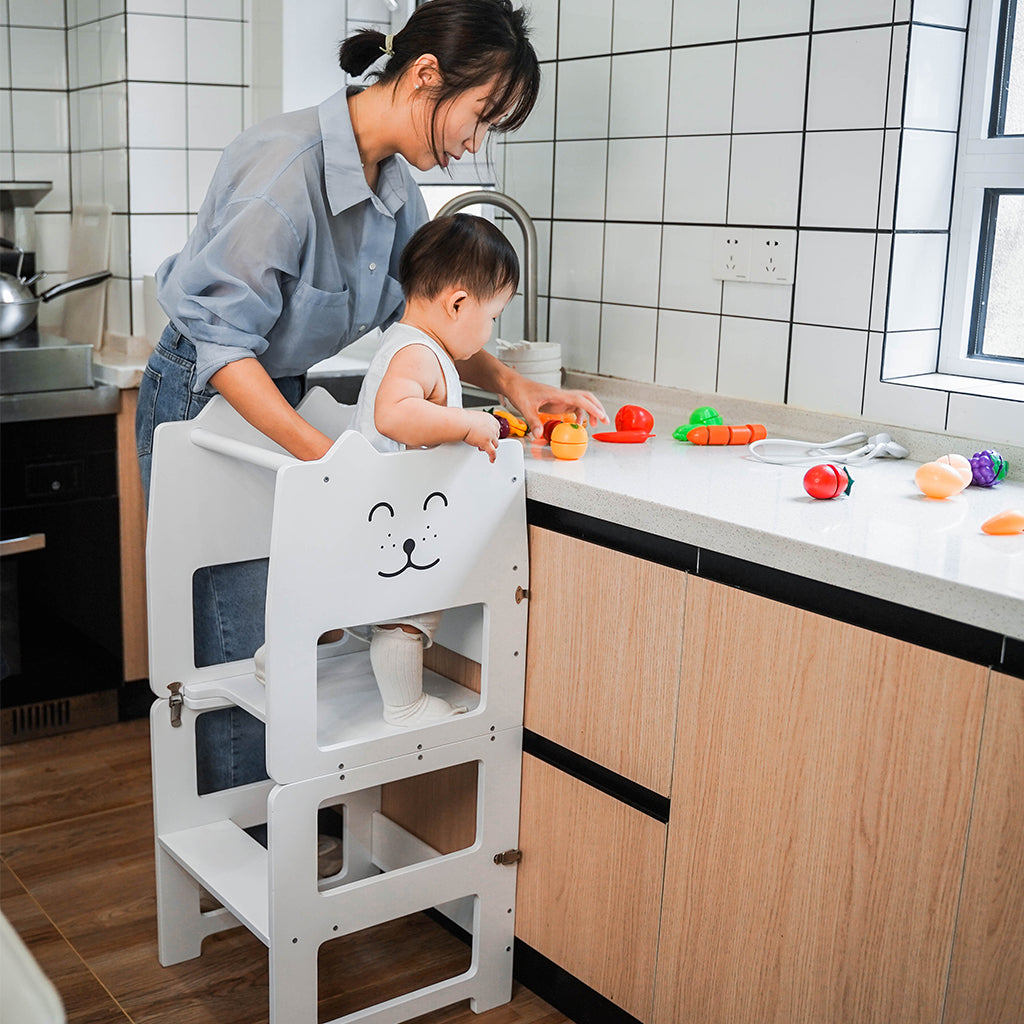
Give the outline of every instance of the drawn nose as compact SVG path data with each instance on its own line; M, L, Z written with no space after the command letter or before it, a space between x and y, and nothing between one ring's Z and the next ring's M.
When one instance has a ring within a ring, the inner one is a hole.
M409 538L404 541L403 546L403 552L410 557L415 547L415 541L411 538Z

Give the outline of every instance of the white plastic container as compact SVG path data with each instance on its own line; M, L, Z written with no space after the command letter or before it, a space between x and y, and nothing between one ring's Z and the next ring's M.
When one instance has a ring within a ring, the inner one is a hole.
M560 344L548 342L532 342L522 341L510 342L498 339L497 344L497 355L500 361L529 379L557 387L561 386L562 375L561 352Z

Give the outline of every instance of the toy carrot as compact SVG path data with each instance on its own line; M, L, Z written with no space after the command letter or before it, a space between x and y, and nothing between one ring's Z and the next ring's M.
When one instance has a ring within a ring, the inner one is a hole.
M718 425L698 426L689 431L686 436L689 442L696 445L739 445L766 438L766 426L759 424L747 424L745 425Z

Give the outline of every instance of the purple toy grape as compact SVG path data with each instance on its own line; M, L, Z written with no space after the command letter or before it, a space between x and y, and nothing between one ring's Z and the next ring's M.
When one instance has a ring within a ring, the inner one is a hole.
M976 485L990 488L1005 478L1008 468L1008 464L996 450L984 450L973 455L970 460L972 471L972 482Z

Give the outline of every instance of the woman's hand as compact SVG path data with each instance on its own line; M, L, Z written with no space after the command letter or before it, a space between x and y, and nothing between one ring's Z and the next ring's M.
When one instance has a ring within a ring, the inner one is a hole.
M458 361L456 365L462 380L507 398L525 420L532 435L538 438L542 436L543 428L538 413L542 410L546 412L574 412L579 422L610 422L599 400L590 391L562 389L539 383L524 377L498 360L494 355L482 349L467 360Z
M526 421L533 438L543 437L543 425L538 415L540 411L555 413L574 412L578 422L610 422L600 401L590 391L576 390L567 390L540 383L516 374L506 382L503 394L519 412Z
M464 413L467 423L467 430L462 440L488 455L490 462L495 462L500 428L497 418L491 413L472 410L468 410Z

